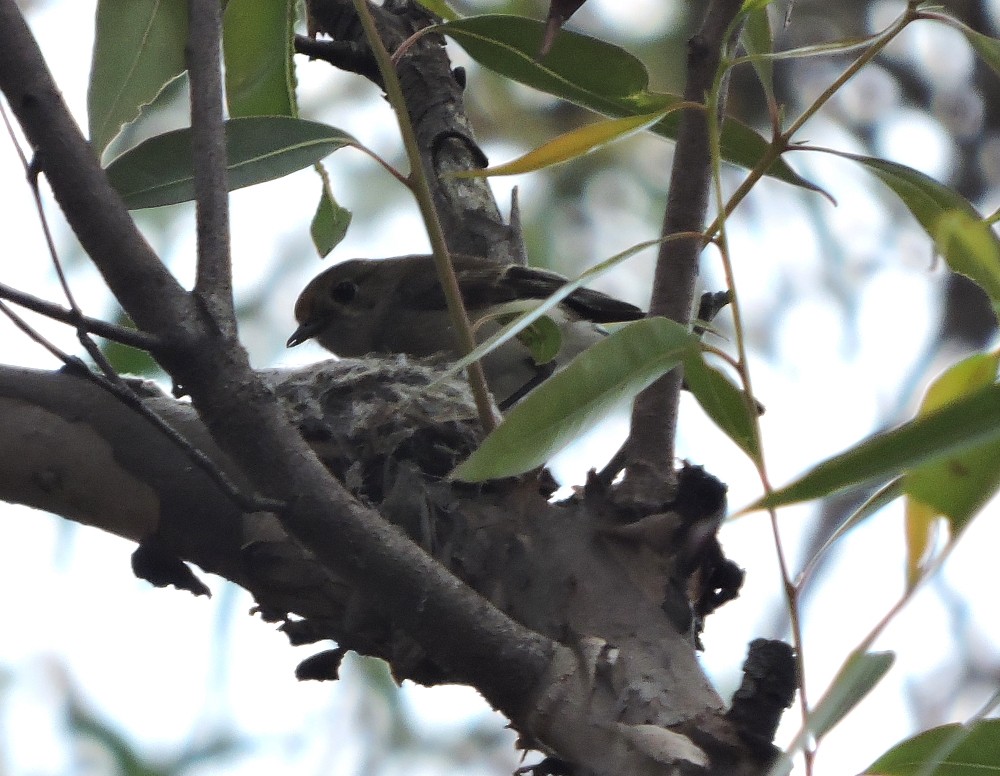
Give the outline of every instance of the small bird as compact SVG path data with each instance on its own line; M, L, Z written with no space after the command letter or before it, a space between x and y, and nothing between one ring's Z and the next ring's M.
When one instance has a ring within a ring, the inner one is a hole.
M337 264L314 278L299 295L294 312L299 325L286 344L290 348L313 338L339 357L357 357L369 354L403 354L452 360L461 357L431 255L413 255L386 259L353 259ZM642 309L597 291L578 288L547 314L562 333L559 350L550 362L537 364L531 349L516 337L482 359L486 378L501 408L512 404L571 359L607 333L598 324L644 318ZM502 327L494 316L511 310L510 303L545 299L566 283L567 279L549 271L512 264L504 265L476 256L452 255L452 259L461 292L479 343Z

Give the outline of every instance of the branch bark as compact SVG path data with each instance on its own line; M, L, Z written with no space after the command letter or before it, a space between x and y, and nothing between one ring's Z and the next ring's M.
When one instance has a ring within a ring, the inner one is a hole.
M458 178L447 173L486 166L486 160L464 110L464 82L454 75L440 36L428 34L407 50L397 68L432 190L436 210L452 253L487 257L502 263L526 263L523 242L516 219L510 224L504 224L487 180L478 178ZM353 72L360 72L381 86L377 68L350 0L308 0L309 15L337 42L349 45L352 55L347 65ZM380 6L372 4L371 9L388 51L393 52L416 31L431 21L426 12L414 3L392 2ZM357 51L366 51L370 64L366 67Z
M208 310L227 337L236 340L236 324L232 285L227 174L227 157L223 117L223 96L221 50L222 6L217 3L189 0L188 39L186 49L190 88L190 105L196 203L197 265L195 288L195 296Z
M626 476L622 496L625 500L645 502L652 506L669 500L676 483L673 475L679 399L683 376L679 366L655 383L638 397L633 407L630 436L627 444ZM664 237L681 232L700 232L704 229L711 184L712 166L706 112L698 110L686 110L681 117L671 171L668 198L661 233ZM690 323L694 305L700 258L704 244L702 240L686 239L663 242L659 251L648 315L663 316L686 325ZM725 35L742 4L739 0L711 0L700 30L688 43L688 72L684 95L686 100L704 104L716 76L724 46L728 45Z
M668 553L653 552L650 537L614 529L613 510L600 489L563 505L550 504L535 482L504 481L487 488L452 486L441 476L476 443L475 411L463 382L454 380L428 391L440 372L417 365L367 361L324 364L297 372L264 374L292 421L338 478L476 591L532 631L561 639L539 676L501 677L507 683L502 708L534 746L546 746L580 765L582 773L672 774L685 763L700 763L704 774L758 773L773 752L767 740L743 739L744 720L761 725L752 700L743 703L738 725L730 721L696 661L690 622L665 612L686 612L685 587ZM149 544L232 580L252 592L264 617L279 620L295 644L334 639L340 647L387 659L396 676L429 684L456 681L456 671L417 638L370 578L361 584L327 564L288 535L275 514L243 514L203 471L186 465L185 454L141 418L90 382L73 375L0 368L0 412L12 420L0 429L0 498L26 503ZM239 466L217 446L191 406L151 393L146 401L240 484L249 483ZM464 611L438 611L427 585L410 592L414 613L442 633L465 629ZM523 649L515 631L490 644L496 672L504 672L509 650ZM776 704L757 668L751 688L771 707ZM476 676L477 687L501 679Z

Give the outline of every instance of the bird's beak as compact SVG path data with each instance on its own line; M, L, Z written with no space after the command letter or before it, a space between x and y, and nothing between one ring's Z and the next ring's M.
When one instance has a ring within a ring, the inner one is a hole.
M286 347L291 348L303 343L317 335L324 326L324 321L320 319L315 319L303 323L296 329L288 339L286 343Z

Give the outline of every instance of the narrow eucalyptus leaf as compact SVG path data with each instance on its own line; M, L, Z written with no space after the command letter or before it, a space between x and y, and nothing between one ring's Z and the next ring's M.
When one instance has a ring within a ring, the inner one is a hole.
M681 325L663 318L647 318L623 326L581 354L516 405L476 451L451 474L453 478L465 481L482 481L518 475L543 465L557 452L582 433L592 427L617 405L632 398L656 379L693 353L698 346L696 338Z

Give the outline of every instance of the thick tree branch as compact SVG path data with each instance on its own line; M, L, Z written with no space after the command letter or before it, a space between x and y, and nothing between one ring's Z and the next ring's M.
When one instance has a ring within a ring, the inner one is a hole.
M54 193L76 233L127 312L142 327L171 344L156 355L177 382L187 387L212 434L263 495L290 504L282 522L325 564L365 586L396 616L398 626L406 630L460 680L476 685L496 705L514 715L530 687L542 676L552 649L550 642L516 623L478 597L373 512L355 502L329 474L285 418L271 391L251 370L244 350L219 339L216 327L162 265L141 236L71 118L14 1L0 0L0 86L36 152Z
M682 512L660 516L648 534L642 523L623 526L606 513L605 491L597 486L567 504L551 505L533 482L502 481L485 488L453 485L441 477L477 443L475 413L465 385L455 378L429 389L441 372L421 365L368 361L331 363L266 377L292 419L333 473L479 592L533 630L564 641L529 706L513 719L521 730L583 766L579 773L663 774L680 760L711 761L710 774L756 773L773 752L749 694L731 723L698 667L693 648L686 584L657 538L673 522L678 544L685 545ZM200 469L187 466L182 452L154 428L91 383L75 375L0 368L0 411L11 421L0 428L0 498L37 506L133 539L145 541L236 582L253 593L265 618L280 620L295 644L334 638L340 647L388 659L396 676L431 684L454 681L454 674L420 646L371 584L343 577L292 540L271 513L244 514ZM190 405L147 393L148 405L178 428L242 486L249 486L238 466L216 446ZM462 617L425 609L414 614L433 619L437 629L463 628ZM719 498L718 484L690 469L698 504L713 492ZM769 691L760 701L775 712L783 706ZM752 737L750 752L742 752L743 727ZM412 604L419 609L426 591L416 590ZM645 734L648 746L629 743ZM498 654L497 669L502 670L507 658ZM759 676L751 688L762 694ZM303 618L288 622L288 611Z
M658 381L637 398L633 409L630 436L627 447L625 496L654 504L669 499L674 485L673 476L678 405L683 373L678 367ZM680 232L701 232L704 228L711 183L711 153L706 113L699 110L686 110L680 119L662 235L666 236ZM649 314L666 317L686 325L691 321L703 240L687 239L662 242L655 271ZM704 103L715 79L723 48L728 43L725 34L741 6L740 0L713 0L709 4L701 29L689 42L687 81L683 97L693 102Z

